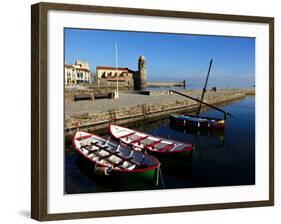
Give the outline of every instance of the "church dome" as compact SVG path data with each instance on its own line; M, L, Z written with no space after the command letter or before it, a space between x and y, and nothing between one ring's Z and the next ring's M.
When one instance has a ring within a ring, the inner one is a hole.
M139 58L139 60L145 60L145 58L142 54Z

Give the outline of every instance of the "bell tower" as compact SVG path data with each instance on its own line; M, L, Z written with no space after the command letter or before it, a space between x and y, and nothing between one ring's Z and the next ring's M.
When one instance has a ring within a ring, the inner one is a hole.
M139 57L138 62L138 70L137 74L135 78L135 89L138 90L143 90L146 86L146 60L144 56L143 55Z

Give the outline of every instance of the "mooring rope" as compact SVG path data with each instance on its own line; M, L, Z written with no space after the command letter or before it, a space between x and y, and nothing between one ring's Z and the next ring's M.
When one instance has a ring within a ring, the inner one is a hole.
M159 175L161 179L161 183L164 190L165 188L165 186L162 174L161 168L159 166L159 174L161 175Z

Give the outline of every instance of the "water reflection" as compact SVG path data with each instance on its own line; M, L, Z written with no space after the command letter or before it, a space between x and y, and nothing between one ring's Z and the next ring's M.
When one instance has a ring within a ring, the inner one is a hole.
M177 131L191 135L197 137L199 141L200 137L216 138L221 145L223 146L225 143L225 130L223 129L190 129L183 127L175 125L172 123L170 123L170 128L176 131Z

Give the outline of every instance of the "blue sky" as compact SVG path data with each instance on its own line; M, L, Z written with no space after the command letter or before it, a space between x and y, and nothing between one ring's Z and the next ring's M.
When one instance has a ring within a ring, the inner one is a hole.
M137 63L139 55L144 55L147 61L147 80L152 81L179 81L186 80L190 87L203 87L210 60L213 59L213 65L210 76L208 86L227 87L250 87L254 85L255 79L255 38L197 35L177 34L169 34L138 32L110 31L97 30L75 29L65 28L65 61L71 64L77 59L89 62L91 71L95 72L96 66L115 66L115 42L118 42L118 67L127 67L133 70L137 70Z

